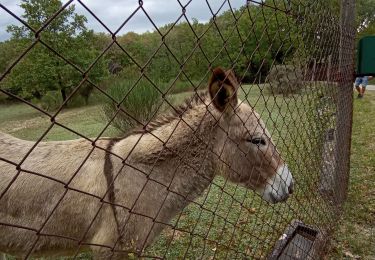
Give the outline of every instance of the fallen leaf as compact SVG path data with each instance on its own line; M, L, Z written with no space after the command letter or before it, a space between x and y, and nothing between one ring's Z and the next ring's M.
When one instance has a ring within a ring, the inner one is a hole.
M358 255L354 255L350 252L349 251L345 251L344 254L345 257L348 257L352 259L359 259L362 258Z

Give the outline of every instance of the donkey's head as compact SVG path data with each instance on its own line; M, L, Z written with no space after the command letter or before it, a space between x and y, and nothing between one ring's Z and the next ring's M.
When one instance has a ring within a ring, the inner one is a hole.
M219 116L217 135L215 133L215 150L220 156L218 162L221 173L231 181L242 185L256 191L267 201L273 203L285 201L293 191L293 178L287 166L282 159L265 125L258 115L247 103L243 102L237 98L237 89L239 85L233 72L216 68L209 82L209 91L211 99L213 112Z

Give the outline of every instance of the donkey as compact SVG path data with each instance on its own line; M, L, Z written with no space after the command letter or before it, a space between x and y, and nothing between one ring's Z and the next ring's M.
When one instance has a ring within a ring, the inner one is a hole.
M208 84L208 91L200 92L174 111L159 117L139 131L133 131L125 137L116 139L102 138L93 143L83 139L66 141L40 142L21 164L20 162L36 143L18 139L6 134L0 133L0 251L20 257L37 256L73 255L82 250L92 250L96 259L126 259L129 252L139 253L149 246L174 217L204 192L216 175L220 175L232 182L253 190L260 194L264 200L273 203L285 201L293 190L293 179L291 174L276 148L263 122L251 107L237 98L238 82L233 72L215 68Z

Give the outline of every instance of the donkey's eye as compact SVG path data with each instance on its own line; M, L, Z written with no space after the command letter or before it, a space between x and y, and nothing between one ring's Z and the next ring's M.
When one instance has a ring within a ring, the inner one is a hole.
M266 145L266 141L262 138L256 137L258 138L251 138L247 140L254 144L259 146L262 145Z

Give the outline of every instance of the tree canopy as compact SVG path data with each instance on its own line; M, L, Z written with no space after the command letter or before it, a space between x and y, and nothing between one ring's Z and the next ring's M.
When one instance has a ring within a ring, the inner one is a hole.
M65 58L85 71L98 55L100 51L93 47L94 33L86 28L85 24L87 20L85 16L76 14L74 5L70 5L61 12L43 29L38 37L41 39L12 71L11 75L5 82L6 87L11 91L20 95L25 98L29 98L33 97L40 98L47 92L52 90L61 92L63 100L65 100L69 92L79 83L82 78L81 74L69 64L59 57L42 43L44 43ZM53 15L63 6L60 0L22 0L21 6L24 10L23 18L34 30L38 30ZM10 25L7 30L12 34L12 38L8 41L2 44L2 52L7 53L8 50L12 50L8 55L9 57L22 52L37 37L33 31L23 25L20 26ZM98 80L106 75L105 62L100 61L90 73L90 78L94 80ZM90 88L89 84L85 84L83 88Z
M206 23L200 23L197 19L183 20L176 24L167 24L153 31L140 34L129 32L123 35L116 35L116 41L94 65L87 74L90 80L99 84L107 79L110 74L119 74L125 78L141 76L141 72L158 82L171 83L177 76L179 81L193 82L203 80L209 67L221 66L228 68L234 66L236 72L246 82L263 81L273 65L305 62L312 58L324 58L328 51L336 52L331 48L334 43L333 39L338 30L340 7L339 0L330 1L322 0L311 1L300 0L300 5L295 5L294 1L276 0L266 0L265 4L274 8L251 4L235 10L230 9L214 17ZM87 17L75 13L75 6L71 4L61 12L37 35L27 27L11 25L8 29L12 36L9 40L0 43L0 72L4 72L11 61L17 58L33 41L37 41L35 45L22 60L0 84L8 90L27 99L43 97L49 91L60 92L63 99L82 81L82 73L66 62L45 46L45 44L85 72L96 59L112 42L112 36L105 33L96 33L86 27ZM23 18L35 31L42 27L62 6L61 0L22 0L21 7L25 10ZM375 33L375 0L359 0L357 4L357 23L358 37ZM88 98L93 87L86 82L82 86L80 93Z

